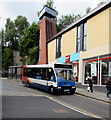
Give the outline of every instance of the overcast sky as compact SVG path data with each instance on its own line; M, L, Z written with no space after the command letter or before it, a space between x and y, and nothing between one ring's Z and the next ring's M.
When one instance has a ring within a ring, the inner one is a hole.
M45 3L46 3L47 0L0 0L0 18L1 16L0 23L0 30L2 29L6 22L6 18L11 18L11 20L17 19L15 18L19 15L25 16L27 19L29 23L31 23L35 21L36 23L38 20L37 11L40 11ZM101 0L59 0L54 0L54 5L59 14L58 15L59 18L61 15L74 14L79 14L84 15L87 8L90 7L92 8L90 9L94 9ZM103 1L108 1L106 0L102 0Z

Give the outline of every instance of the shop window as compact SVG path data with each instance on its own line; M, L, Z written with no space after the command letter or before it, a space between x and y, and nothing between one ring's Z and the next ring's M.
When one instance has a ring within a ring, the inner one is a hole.
M99 84L98 75L98 61L94 61L96 62L86 62L85 65L85 78L84 83L87 84L88 84L88 81L90 77L93 77L93 80L94 84Z
M73 75L76 82L78 82L79 69L79 64L77 63L78 64L73 64Z
M111 76L111 61L108 60L110 59L105 59L100 61L101 65L101 84L104 85L106 84L107 80L108 77Z
M93 78L93 80L94 84L101 85L105 85L108 77L111 76L111 57L99 57L97 58L92 60L86 61L84 62L85 66L84 82L84 84L88 84L88 78L92 76Z

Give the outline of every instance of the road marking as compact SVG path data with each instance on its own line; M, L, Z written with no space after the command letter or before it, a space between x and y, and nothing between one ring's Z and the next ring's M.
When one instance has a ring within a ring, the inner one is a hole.
M86 111L77 107L73 106L69 104L59 100L53 97L46 95L43 93L36 91L32 89L31 90L35 93L39 93L43 95L44 97L48 98L54 102L55 102L70 109L80 113L91 117L98 118L102 120L108 120L106 119L105 119L99 116L92 113ZM29 89L28 88L28 90L29 90Z
M63 109L52 109L53 112L61 114L62 113L66 113L64 114L68 113L69 113L69 112Z
M88 116L101 119L101 120L105 120L105 119L97 115L95 115L91 113L86 111L79 108L66 103L62 101L56 99L52 97L46 96L48 98L53 101L66 107L70 109L85 115Z

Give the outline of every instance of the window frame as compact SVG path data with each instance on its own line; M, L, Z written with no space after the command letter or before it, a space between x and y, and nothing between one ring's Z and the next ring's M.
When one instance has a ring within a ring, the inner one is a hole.
M62 36L59 36L56 40L56 58L57 58L61 57L62 49Z
M76 48L76 52L85 51L86 50L86 46L87 34L87 22L85 22L83 23L78 25L77 30L77 35Z
M81 32L80 34L81 30L81 26L79 25L77 28L77 37L76 48L76 52L80 52L81 44ZM78 41L79 41L79 42L78 43ZM78 46L79 46L79 47L78 48Z

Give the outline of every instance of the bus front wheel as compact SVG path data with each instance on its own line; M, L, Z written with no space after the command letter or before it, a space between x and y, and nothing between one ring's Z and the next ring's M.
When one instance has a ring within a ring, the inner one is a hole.
M73 95L75 92L76 91L70 91L70 95Z

